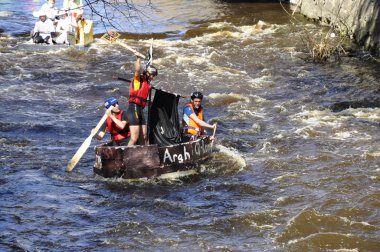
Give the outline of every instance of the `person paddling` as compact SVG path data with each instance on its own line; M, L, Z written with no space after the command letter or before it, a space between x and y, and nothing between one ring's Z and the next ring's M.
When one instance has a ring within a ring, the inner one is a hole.
M118 100L114 97L110 97L110 98L106 100L104 105L107 110L106 113L108 117L104 124L100 127L99 132L95 132L96 128L92 129L92 134L99 140L103 139L105 135L106 131L110 132L113 145L116 146L127 145L129 141L130 134L129 127L126 114L124 111L119 108ZM107 109L112 106L114 107L110 110Z
M140 58L136 54L137 58L135 64L135 69L134 78L130 81L129 96L129 105L127 111L127 118L130 125L131 137L128 145L135 145L138 141L142 133L143 138L142 140L144 145L148 144L148 137L146 121L144 115L143 110L147 103L147 101L151 87L150 83L158 74L157 68L152 65L147 66L145 70L141 73L141 62Z
M185 105L183 111L183 118L182 123L183 131L183 135L182 137L184 142L192 140L195 140L202 135L206 135L205 128L214 129L216 128L216 124L211 125L204 121L203 107L200 105L203 99L203 95L200 91L196 91L191 94L191 102Z

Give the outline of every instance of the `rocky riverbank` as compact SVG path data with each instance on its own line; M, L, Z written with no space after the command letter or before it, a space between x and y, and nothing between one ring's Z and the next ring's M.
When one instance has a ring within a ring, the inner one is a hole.
M350 36L358 45L363 46L373 54L373 55L380 56L380 24L379 20L380 10L380 5L379 1L367 0L353 0L349 1L343 0L332 0L328 1L320 0L289 0L297 9L297 11L309 18L316 20L324 24L336 27L340 32L342 34Z

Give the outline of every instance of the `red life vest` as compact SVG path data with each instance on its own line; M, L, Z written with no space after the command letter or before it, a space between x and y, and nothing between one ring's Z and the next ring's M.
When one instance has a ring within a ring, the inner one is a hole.
M125 125L124 129L119 128L112 120L109 116L107 119L107 128L111 135L111 139L115 141L120 141L129 137L130 137L131 134L129 130L129 126L127 122L126 127ZM121 110L119 113L115 114L115 116L118 120L122 121L122 115L124 111Z
M70 11L69 10L69 15L75 19L81 14L83 14L83 7L79 7L81 6L81 2L80 1L76 1L70 0L68 2L68 7Z
M184 126L185 132L194 136L197 135L201 135L201 126L198 125L194 120L189 117L189 125L186 125ZM192 103L189 103L184 106L186 107L191 107L191 108L193 112L199 119L203 121L203 111L202 106L199 110L197 115L195 112L194 107Z
M129 93L129 103L134 103L141 106L143 108L146 106L147 100L149 93L151 87L147 80L142 76L140 76L140 81L139 81L134 78L132 80L130 84ZM135 91L135 85L138 85L138 89L137 87Z

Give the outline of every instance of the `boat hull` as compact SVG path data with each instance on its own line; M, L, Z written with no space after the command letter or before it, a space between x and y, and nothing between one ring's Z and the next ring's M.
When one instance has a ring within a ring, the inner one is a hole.
M96 160L94 167L94 172L99 175L107 178L116 177L120 177L126 179L135 179L159 177L166 174L184 172L184 174L190 174L189 171L195 169L196 165L208 159L213 150L212 143L209 137L204 137L197 140L179 144L167 146L150 145L144 146L111 146L107 144L100 145L95 147Z

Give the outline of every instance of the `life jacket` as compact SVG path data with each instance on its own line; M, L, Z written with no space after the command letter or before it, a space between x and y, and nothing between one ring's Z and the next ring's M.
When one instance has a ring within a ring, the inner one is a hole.
M124 128L124 129L119 128L112 120L109 116L107 119L107 127L109 132L110 132L112 140L116 141L120 141L129 137L130 137L131 133L130 134L128 123L127 124ZM115 117L119 120L121 121L122 119L122 115L124 111L121 110L119 113L115 114Z
M198 136L201 135L201 126L200 126L193 120L189 117L189 123L187 126L185 121L183 121L184 129L184 133L190 134L194 136ZM186 107L191 107L191 108L193 112L199 119L203 121L203 110L201 106L199 109L197 114L192 103L189 103L184 106Z
M75 19L81 14L83 14L83 11L81 1L69 0L68 1L68 6L70 10L68 15Z
M151 87L148 81L142 76L140 76L140 80L136 80L135 78L132 79L129 90L129 103L134 103L141 106L143 108L146 106L147 100L149 93Z

